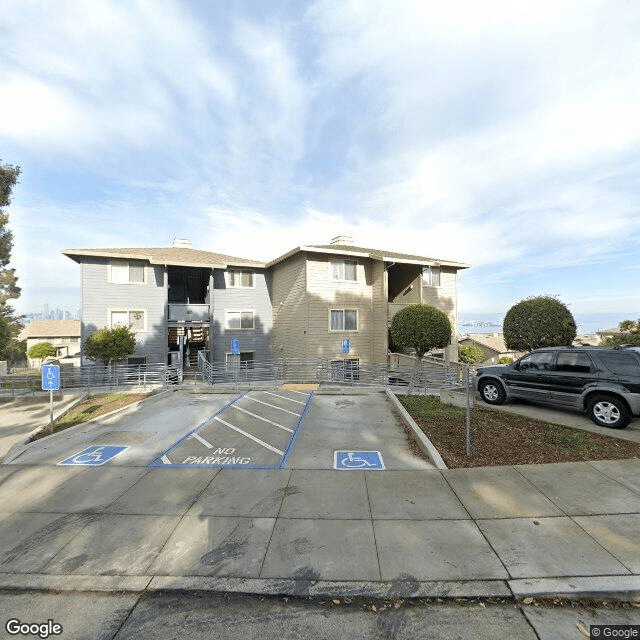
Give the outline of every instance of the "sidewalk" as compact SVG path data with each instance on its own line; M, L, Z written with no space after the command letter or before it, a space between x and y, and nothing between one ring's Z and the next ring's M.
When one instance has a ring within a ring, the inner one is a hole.
M129 466L80 467L0 465L0 588L127 591L190 589L296 595L363 595L381 597L494 597L559 596L640 599L640 460L447 470L367 471L305 470L170 469Z
M5 457L13 446L25 442L32 431L49 423L50 417L50 407L49 398L41 395L34 397L28 396L14 399L2 398L0 404L0 462ZM82 392L57 395L54 401L54 420L56 419L82 397Z

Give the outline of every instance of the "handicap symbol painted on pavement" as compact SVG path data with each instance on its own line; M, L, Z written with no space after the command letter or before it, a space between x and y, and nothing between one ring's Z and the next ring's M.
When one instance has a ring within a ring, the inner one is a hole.
M64 460L58 463L58 465L71 465L98 466L102 465L127 449L127 446L116 446L92 445Z
M366 470L384 470L385 468L381 455L379 451L334 451L334 469L343 470L351 470L355 469Z

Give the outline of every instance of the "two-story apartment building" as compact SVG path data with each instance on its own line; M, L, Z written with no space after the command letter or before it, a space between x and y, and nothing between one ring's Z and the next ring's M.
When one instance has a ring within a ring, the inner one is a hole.
M243 357L262 361L271 357L270 339L272 314L270 273L262 262L192 249L190 241L176 240L171 248L122 248L66 250L62 253L81 265L82 342L99 328L123 324L131 326L137 336L136 354L128 359L132 363L150 363L163 362L195 366L198 351L205 351L210 361L224 361L230 341L222 339L230 332L241 337Z
M127 323L138 334L138 346L131 362L163 362L195 365L198 351L204 351L210 361L222 363L230 357L232 337L240 342L240 360L266 361L279 357L344 359L343 340L349 339L349 359L365 362L385 362L387 358L388 330L392 316L407 303L426 302L447 312L455 329L457 317L457 272L469 264L354 246L339 236L329 245L305 245L294 249L268 263L192 249L190 241L176 240L171 248L68 249L62 253L81 265L82 341L99 328Z

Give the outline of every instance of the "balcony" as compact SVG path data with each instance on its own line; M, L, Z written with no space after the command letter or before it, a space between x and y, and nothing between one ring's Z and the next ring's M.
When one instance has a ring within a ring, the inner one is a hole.
M208 304L186 304L170 303L169 305L168 320L175 322L187 322L208 323L210 319L210 310Z

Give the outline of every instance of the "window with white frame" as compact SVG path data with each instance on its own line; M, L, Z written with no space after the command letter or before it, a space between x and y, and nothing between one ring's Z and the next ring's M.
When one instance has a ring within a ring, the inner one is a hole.
M146 326L146 314L145 310L110 310L110 327L121 326L125 326L129 327L134 331L144 331Z
M253 311L237 311L226 311L226 328L230 329L251 330L255 328L255 319Z
M254 272L250 270L234 269L227 270L227 285L232 288L253 288L254 284Z
M439 287L441 283L441 269L437 267L423 267L423 286Z
M145 264L141 261L114 260L109 263L109 281L113 283L145 283Z
M355 282L357 281L357 260L343 259L341 260L331 260L331 276L333 280Z
M329 331L358 331L358 311L355 309L330 309L329 327Z

